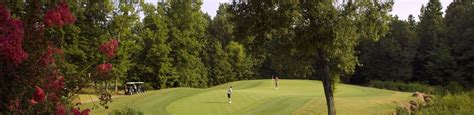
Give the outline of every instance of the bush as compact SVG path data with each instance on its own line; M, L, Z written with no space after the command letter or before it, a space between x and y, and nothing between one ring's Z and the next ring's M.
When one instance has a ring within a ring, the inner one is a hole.
M379 88L393 90L410 92L414 92L416 91L431 94L435 92L434 88L432 86L424 84L416 83L405 83L401 82L385 81L374 80L369 83L370 88L371 87L374 87Z
M466 90L465 89L465 88L458 83L456 82L449 82L449 84L445 86L440 86L436 87L437 91L435 92L439 95L443 95L442 96L449 94L454 94L461 93Z
M145 82L144 86L145 90L154 90L154 89L151 83L147 82Z
M124 108L120 110L118 110L116 109L109 113L109 115L144 115L144 113L140 111L127 107L125 108Z
M454 114L464 115L473 114L474 112L474 91L470 91L472 92L453 94L448 94L436 100L436 101L433 105L429 105L424 107L417 111L415 111L415 114L424 115L435 115L442 114L442 115L446 114L451 114L456 113ZM397 109L397 113L401 114L405 114L407 113L405 110Z
M404 83L401 83L400 87L403 88L400 90L413 92L416 91L427 93L430 94L434 93L435 89L432 86L424 84L416 83L409 83L405 85Z

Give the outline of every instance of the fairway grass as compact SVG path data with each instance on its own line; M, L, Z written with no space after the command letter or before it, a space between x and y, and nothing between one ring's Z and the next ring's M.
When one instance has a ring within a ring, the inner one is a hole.
M307 80L280 80L280 85L279 89L273 89L271 80L249 80L247 81L239 81L225 84L205 89L187 88L173 88L162 90L149 91L146 93L130 96L116 97L110 105L111 109L106 109L100 108L92 110L92 114L106 114L114 109L120 109L128 107L144 112L146 114L156 114L163 115L170 114L209 115L213 114L217 115L240 114L257 114L255 115L270 114L272 115L279 114L285 115L290 114L302 115L313 114L326 114L326 104L321 81ZM409 93L386 90L342 84L338 84L335 95L335 100L336 110L338 114L389 114L394 111L398 102L406 102L412 98ZM227 98L226 94L227 88L232 85L233 89L232 104L227 103ZM93 103L85 103L81 108L91 108Z

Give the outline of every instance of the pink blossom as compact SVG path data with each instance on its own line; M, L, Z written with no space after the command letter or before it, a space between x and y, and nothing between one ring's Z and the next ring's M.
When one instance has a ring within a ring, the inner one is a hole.
M79 109L75 108L73 108L72 111L74 115L82 115L82 114Z
M114 39L112 39L104 43L99 47L99 51L103 53L109 58L113 58L115 54L118 47L118 42L119 44L118 40Z
M89 115L90 109L86 109L82 111L81 114L84 115Z
M104 63L106 64L102 64L98 65L98 69L97 67L99 73L102 74L109 73L107 72L111 71L112 67L112 64L108 63Z
M64 81L64 77L60 75L59 74L58 78L53 81L52 80L52 84L51 82L49 86L50 89L55 91L59 91L65 87Z
M73 108L72 111L74 115L89 115L90 109L86 109L81 112L79 109L75 108Z
M29 104L32 105L32 106L37 104L38 102L33 99L31 99Z
M33 101L36 102L40 102L44 101L45 97L45 93L44 93L43 89L39 88L41 87L36 86L35 88L35 92L32 99L32 103Z
M41 58L41 62L43 66L47 66L53 63L55 63L55 60L53 56L55 54L61 54L63 53L62 50L61 50L57 48L53 48L53 46L52 45L48 45L47 50L43 55Z
M66 111L66 107L63 105L57 105L56 108L56 115L65 115Z
M23 31L23 26L21 21L16 19L11 18L10 13L3 5L0 5L0 31L4 34L0 34L0 60L6 59L5 60L5 62L10 62L12 65L17 66L27 58L27 54L23 49L22 47L24 34Z
M62 1L64 2L59 3L58 6L55 7L46 11L45 15L44 16L44 24L48 27L52 27L54 26L61 27L67 24L73 24L75 21L75 17L72 15L70 10L66 2Z

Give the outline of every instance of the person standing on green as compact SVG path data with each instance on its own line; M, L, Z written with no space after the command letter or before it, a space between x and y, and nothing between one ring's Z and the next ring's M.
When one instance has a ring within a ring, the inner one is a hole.
M231 85L227 92L228 102L228 103L232 103L231 97L232 93L232 87Z
M277 76L275 76L275 89L278 89L279 85L278 80L279 80Z

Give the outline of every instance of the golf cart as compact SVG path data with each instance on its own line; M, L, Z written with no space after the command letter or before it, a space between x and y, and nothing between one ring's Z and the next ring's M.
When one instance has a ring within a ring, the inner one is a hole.
M124 86L124 90L126 95L131 95L135 94L142 93L145 91L144 86L144 82L126 82Z

